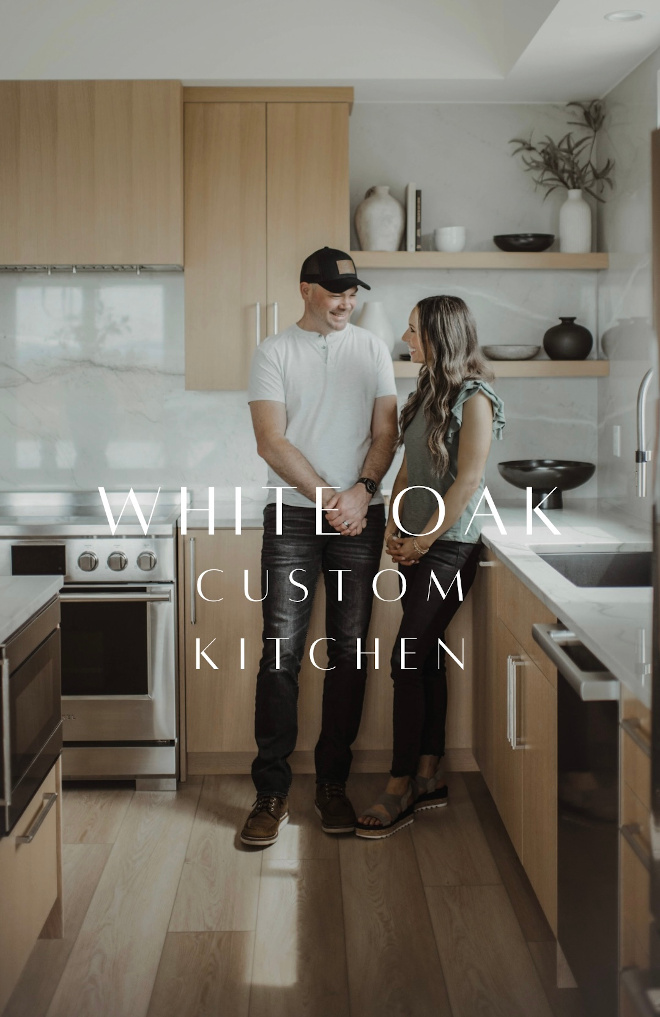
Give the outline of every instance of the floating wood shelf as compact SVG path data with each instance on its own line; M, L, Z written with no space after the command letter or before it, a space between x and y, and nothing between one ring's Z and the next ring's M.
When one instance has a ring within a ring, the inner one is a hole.
M609 360L591 360L578 361L537 360L517 361L488 361L488 365L497 378L536 378L605 377L609 375ZM407 361L394 361L394 373L396 377L412 378L417 376L420 365Z
M356 267L364 269L474 269L517 270L600 270L608 268L609 262L608 253L568 254L556 252L526 253L490 252L486 251L451 253L427 251L413 252L351 251Z

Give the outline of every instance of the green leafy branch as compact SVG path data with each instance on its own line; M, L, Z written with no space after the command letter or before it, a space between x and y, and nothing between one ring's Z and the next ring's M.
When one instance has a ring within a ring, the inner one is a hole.
M519 138L511 139L509 143L516 146L511 155L520 155L526 171L530 172L536 185L547 189L544 198L558 188L582 189L600 203L606 199L602 196L608 187L613 190L612 174L616 163L609 158L599 166L593 159L596 137L606 121L603 103L596 99L586 102L569 102L566 109L573 108L579 112L571 114L579 118L567 121L568 126L579 128L582 134L576 137L573 131L567 133L557 142L547 135L540 141L534 142L531 133L529 139Z

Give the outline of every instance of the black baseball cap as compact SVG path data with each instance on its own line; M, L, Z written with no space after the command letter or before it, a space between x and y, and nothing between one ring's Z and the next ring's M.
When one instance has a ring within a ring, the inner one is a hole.
M369 285L358 279L354 262L350 255L340 250L325 247L308 256L303 263L300 275L300 282L316 283L332 293L341 293L351 288L360 286L368 290L372 289Z

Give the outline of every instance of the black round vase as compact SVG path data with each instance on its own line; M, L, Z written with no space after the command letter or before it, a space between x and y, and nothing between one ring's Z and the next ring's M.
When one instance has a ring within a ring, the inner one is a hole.
M587 357L592 348L593 338L589 330L584 326L575 324L575 317L560 317L561 324L552 327L544 333L543 346L550 359L557 360L581 360Z

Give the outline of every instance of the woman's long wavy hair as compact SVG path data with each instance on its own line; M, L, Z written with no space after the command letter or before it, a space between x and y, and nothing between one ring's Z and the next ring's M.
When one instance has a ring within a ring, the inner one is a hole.
M416 306L418 314L418 332L426 360L419 373L417 387L401 410L397 446L403 445L404 434L421 405L429 430L427 442L437 476L444 476L449 466L449 456L444 440L449 422L451 407L463 383L469 379L490 381L493 377L479 348L475 320L462 298L446 295L423 298Z

